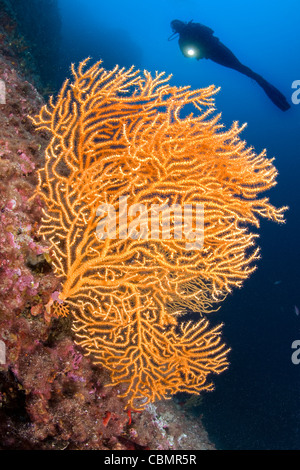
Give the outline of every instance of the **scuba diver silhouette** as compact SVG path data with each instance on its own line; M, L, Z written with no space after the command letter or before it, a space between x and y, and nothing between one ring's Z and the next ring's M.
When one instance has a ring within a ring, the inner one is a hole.
M194 23L190 20L189 24L179 20L172 20L171 25L173 33L168 40L174 39L176 34L179 34L179 46L184 56L195 58L198 60L203 58L211 60L226 67L236 70L253 79L263 88L265 92L275 105L283 111L289 110L290 106L283 94L276 88L268 82L261 76L253 71L248 67L242 64L231 51L231 50L221 43L219 39L213 35L214 31L210 28L199 23Z

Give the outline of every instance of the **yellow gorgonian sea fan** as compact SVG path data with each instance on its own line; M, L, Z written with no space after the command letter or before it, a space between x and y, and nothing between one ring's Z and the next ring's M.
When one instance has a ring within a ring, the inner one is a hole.
M66 81L56 100L52 99L33 120L37 129L46 129L50 134L44 168L39 171L39 181L36 193L44 200L45 208L40 233L51 243L56 273L61 276L62 288L60 295L61 310L64 314L68 307L74 317L73 326L77 341L95 361L110 370L113 384L124 383L129 407L142 407L147 402L182 391L193 393L213 388L207 377L211 372L219 373L227 368L227 350L221 341L219 326L210 329L204 315L253 272L259 251L254 245L256 235L248 231L249 224L259 225L259 216L283 223L284 208L275 209L266 197L260 198L259 194L275 185L276 169L263 151L259 156L238 137L242 129L236 122L226 131L220 123L220 115L213 116L215 86L198 90L170 85L163 73L137 72L134 68L105 71L99 62L87 69L85 59L76 70L73 66L73 82ZM197 323L182 321L181 316L188 310L199 311L202 317ZM200 221L195 207L202 208L199 232L191 230ZM187 105L194 108L197 115L185 113ZM189 228L181 208L188 208ZM182 221L181 232L177 232L177 221ZM55 302L54 307L59 313L60 304ZM169 225L165 223L165 214L169 215Z

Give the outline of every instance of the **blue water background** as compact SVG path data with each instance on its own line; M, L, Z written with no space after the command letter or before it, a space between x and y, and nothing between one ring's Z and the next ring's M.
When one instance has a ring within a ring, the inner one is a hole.
M258 152L267 147L269 157L274 157L279 174L277 187L268 194L275 205L287 205L291 208L286 215L287 223L281 226L263 220L259 231L262 256L257 270L241 289L235 291L223 304L219 313L213 315L213 322L224 322L224 337L232 349L229 370L215 379L216 390L204 396L201 412L210 437L220 449L300 449L300 365L294 365L291 360L291 343L300 337L300 317L295 314L295 304L300 308L300 223L299 219L300 187L300 105L294 105L285 113L276 108L257 84L247 77L207 60L199 61L183 58L176 41L167 41L171 33L170 21L176 19L199 22L211 27L222 42L234 52L241 61L281 90L291 103L292 82L300 79L300 0L273 1L269 0L218 0L206 2L183 0L124 1L120 0L59 0L62 23L62 45L58 70L61 81L69 74L69 64L90 56L94 60L103 59L105 68L111 68L117 63L122 66L136 65L141 70L172 72L174 85L189 85L195 89L214 84L222 89L215 99L218 110L222 112L222 120L228 126L235 120L249 125L241 136Z

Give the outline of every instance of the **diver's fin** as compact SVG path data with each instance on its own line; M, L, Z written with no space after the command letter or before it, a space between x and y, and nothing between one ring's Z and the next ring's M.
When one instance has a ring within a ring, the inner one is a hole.
M291 106L290 105L287 101L285 97L279 90L264 79L260 76L256 77L255 78L255 79L259 85L263 88L265 92L275 105L283 111L287 111Z

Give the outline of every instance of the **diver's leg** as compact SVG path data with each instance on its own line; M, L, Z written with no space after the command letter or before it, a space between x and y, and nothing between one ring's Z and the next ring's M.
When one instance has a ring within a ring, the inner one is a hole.
M272 85L262 77L260 75L254 74L258 76L255 78L256 82L263 88L265 92L274 104L283 111L287 111L290 107L290 105L283 94L275 87Z
M241 66L235 69L251 78L255 80L263 89L267 95L275 105L283 111L289 110L290 106L285 97L280 91L266 80L260 75L254 72L249 68L241 64Z
M243 65L232 52L232 51L223 44L222 44L218 38L212 38L214 39L209 45L208 49L207 58L208 58L221 65L240 71L246 75L250 76L252 72L250 68L243 66Z
M276 88L268 82L261 76L253 71L248 67L242 64L233 53L216 38L216 40L212 46L209 50L208 58L222 65L232 69L236 70L245 75L255 80L264 90L268 96L273 102L277 106L284 111L288 110L290 106L283 94Z

